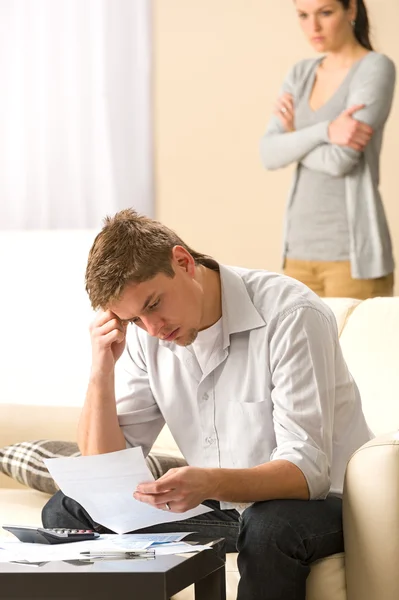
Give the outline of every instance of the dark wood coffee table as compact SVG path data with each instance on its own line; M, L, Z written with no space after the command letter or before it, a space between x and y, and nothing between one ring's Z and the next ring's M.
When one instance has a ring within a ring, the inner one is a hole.
M195 583L195 600L226 600L225 579L225 544L223 539L212 540L212 549L202 551L192 555L174 555L158 556L153 559L116 560L108 561L103 560L90 562L72 561L49 562L38 566L4 563L0 563L0 599L5 600L48 600L52 599L77 600L134 600L168 600L171 596ZM209 540L200 539L199 543L209 543Z

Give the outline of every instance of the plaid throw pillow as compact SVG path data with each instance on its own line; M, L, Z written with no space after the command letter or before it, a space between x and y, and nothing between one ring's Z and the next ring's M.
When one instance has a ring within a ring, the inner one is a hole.
M46 440L20 442L0 449L0 472L31 488L53 495L59 489L44 464L43 459L81 456L76 443L70 442ZM185 466L186 462L182 458L159 454L149 454L146 459L147 465L156 480L172 468Z

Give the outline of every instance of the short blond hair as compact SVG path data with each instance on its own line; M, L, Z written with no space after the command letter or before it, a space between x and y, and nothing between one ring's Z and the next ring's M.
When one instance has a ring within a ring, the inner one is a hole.
M112 301L118 300L127 284L144 282L151 279L161 272L173 278L174 274L171 262L173 248L178 245L184 247L193 257L197 264L202 264L214 270L218 270L218 263L210 257L192 250L176 233L159 222L139 214L133 209L126 209L117 213L112 217L105 217L103 228L96 237L89 253L85 279L86 287L92 306L95 310L99 308L106 309Z

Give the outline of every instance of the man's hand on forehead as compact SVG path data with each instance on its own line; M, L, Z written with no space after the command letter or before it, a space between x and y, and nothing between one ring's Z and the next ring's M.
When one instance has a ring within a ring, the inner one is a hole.
M109 309L103 310L105 309L100 309L97 313L98 318L97 325L101 326L113 320L114 320L121 326L121 330L126 330L126 327L130 320L123 320L115 313ZM96 318L94 322L96 324Z
M91 338L93 354L93 361L100 370L105 368L108 372L115 363L119 358L124 350L126 337L127 323L123 323L119 317L115 313L108 309L98 311L94 320L90 327ZM109 353L108 360L103 352Z

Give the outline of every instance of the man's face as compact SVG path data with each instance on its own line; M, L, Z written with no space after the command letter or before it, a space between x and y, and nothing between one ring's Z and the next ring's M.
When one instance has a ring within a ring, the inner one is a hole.
M203 311L203 293L201 287L194 277L195 271L195 265L173 259L172 266L176 276L172 278L162 273L156 275L153 279L137 284L131 284L126 287L120 299L112 303L108 308L123 322L130 322L145 330L149 335L184 346L193 343L200 329Z

